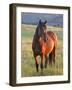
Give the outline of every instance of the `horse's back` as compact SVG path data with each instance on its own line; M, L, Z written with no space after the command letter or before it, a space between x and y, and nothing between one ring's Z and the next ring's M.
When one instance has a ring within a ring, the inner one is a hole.
M51 31L47 31L48 36L51 37L54 42L55 46L57 45L57 38L56 34Z

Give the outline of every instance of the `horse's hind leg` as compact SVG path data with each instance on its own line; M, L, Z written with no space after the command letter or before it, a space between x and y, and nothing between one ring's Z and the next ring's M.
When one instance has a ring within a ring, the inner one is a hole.
M47 68L47 66L48 60L47 55L45 55L45 68Z
M55 46L53 49L53 61L55 65Z
M37 72L39 72L38 66L39 68L38 58L39 57L35 56L35 60L36 68Z
M52 51L49 55L49 65L52 65Z
M43 72L43 67L44 59L44 55L41 55L41 72Z

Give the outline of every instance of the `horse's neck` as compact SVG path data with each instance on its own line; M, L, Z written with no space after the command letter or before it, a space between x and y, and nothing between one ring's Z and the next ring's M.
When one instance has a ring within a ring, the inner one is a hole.
M34 37L36 42L38 43L38 37L35 33Z

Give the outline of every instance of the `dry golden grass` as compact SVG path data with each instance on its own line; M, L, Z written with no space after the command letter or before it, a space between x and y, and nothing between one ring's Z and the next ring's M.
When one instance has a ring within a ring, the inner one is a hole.
M63 31L61 30L64 30L60 27L56 27L48 26L48 30L53 31L55 34L56 32L56 34L58 38L58 42L56 50L56 63L54 67L54 65L50 66L49 63L47 69L44 68L43 75L41 72L37 73L36 71L35 62L33 55L32 48L32 41L33 37L36 27L36 25L25 25L27 24L23 25L22 23L21 30L22 28L21 41L21 75L22 77L29 76L44 76L48 75L46 76L51 75L62 75L63 73ZM40 63L40 59L39 57L39 61ZM40 66L39 69L40 71Z

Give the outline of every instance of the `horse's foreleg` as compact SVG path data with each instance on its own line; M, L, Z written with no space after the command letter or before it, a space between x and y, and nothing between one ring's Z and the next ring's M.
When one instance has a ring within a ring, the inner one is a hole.
M36 68L37 72L39 72L39 68L38 70L39 65L38 61L38 57L36 55L35 60Z

